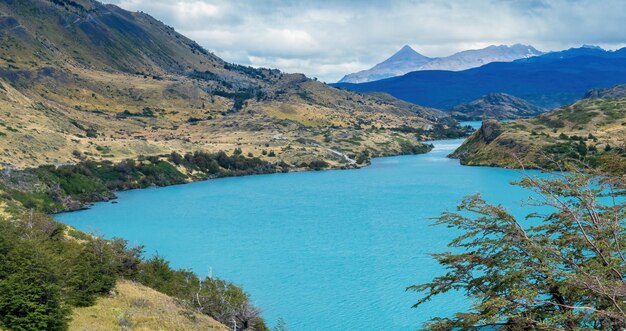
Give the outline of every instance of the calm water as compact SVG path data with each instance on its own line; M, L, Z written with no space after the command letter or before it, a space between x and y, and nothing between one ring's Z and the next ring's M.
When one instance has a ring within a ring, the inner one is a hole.
M458 293L442 297L416 310L410 306L419 299L417 293L405 292L406 286L427 281L443 271L428 254L444 251L447 243L458 233L444 227L435 227L431 218L455 206L463 196L480 192L491 201L514 206L513 211L521 212L520 202L528 196L528 192L507 184L521 175L515 171L494 168L462 167L457 161L445 158L462 140L435 141L436 149L429 154L375 159L370 167L358 170L293 173L222 179L164 188L140 190L119 193L119 204L101 203L86 211L56 215L59 220L85 231L95 232L106 237L124 237L133 243L145 245L149 254L157 252L170 260L175 267L190 268L202 275L209 273L240 284L249 292L271 327L281 317L291 330L413 330L429 318L449 314L468 305L468 300Z

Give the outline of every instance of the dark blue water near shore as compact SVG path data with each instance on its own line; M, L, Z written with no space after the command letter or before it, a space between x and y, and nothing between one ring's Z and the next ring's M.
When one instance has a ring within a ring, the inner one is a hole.
M462 140L435 141L435 149L428 154L374 159L370 167L358 170L293 173L222 179L171 187L121 192L118 204L100 203L89 210L57 215L59 220L83 230L98 233L108 238L121 237L146 246L148 254L158 253L170 260L175 267L190 268L200 275L209 274L236 282L250 293L253 301L259 306L271 326L281 317L290 330L413 330L432 317L446 315L468 306L467 299L457 293L438 298L419 309L410 308L419 299L417 294L405 291L406 286L427 281L443 271L428 254L446 250L446 245L457 233L449 229L431 226L434 218L444 210L454 208L463 196L480 192L490 201L513 206L514 211L521 212L520 203L529 193L508 183L522 176L518 171L493 168L459 166L459 161L445 158Z

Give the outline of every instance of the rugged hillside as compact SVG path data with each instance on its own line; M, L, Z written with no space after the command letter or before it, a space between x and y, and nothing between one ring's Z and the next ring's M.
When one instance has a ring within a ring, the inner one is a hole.
M247 293L237 286L214 277L200 278L188 270L173 270L161 256L146 258L142 246L131 245L123 239L104 240L57 222L46 213L45 203L49 198L36 184L22 189L6 185L0 180L0 330L67 330L70 323L70 330L188 330L227 329L222 325L237 323L237 329L243 330L254 326L254 330L267 330L257 308L253 305ZM62 179L61 187L69 184L80 191L92 184L76 173ZM45 167L51 171L55 167Z
M497 46L493 45L482 49L462 51L446 57L434 58L427 57L420 54L407 45L388 59L378 64L372 68L344 76L338 83L362 83L374 81L392 77L400 76L413 71L426 70L444 70L455 71L464 70L481 66L493 62L507 62L539 55L544 54L531 46L517 44L510 46L503 45Z
M369 156L426 152L431 147L418 141L453 132L463 134L442 112L407 103L383 94L364 95L334 88L297 74L283 74L276 70L251 68L228 64L145 13L132 13L90 0L4 0L0 5L0 328L65 330L71 309L77 309L72 327L93 329L92 323L106 328L184 329L220 327L207 316L240 329L267 329L247 294L235 285L213 278L201 279L189 271L173 269L161 258L142 259L142 247L128 247L124 240L105 241L56 223L46 212L82 208L90 202L107 199L117 190L182 183L195 179L332 167L352 167L366 164ZM170 297L136 286L128 287L124 279L140 283ZM117 283L119 297L106 297ZM181 306L191 311L178 316Z
M593 166L609 167L614 171L626 172L626 94L619 97L609 98L583 99L571 105L562 107L533 118L516 120L508 123L500 123L493 121L486 121L482 127L466 140L451 156L460 159L464 165L485 165L517 168L522 167L538 167L552 169L562 166L566 167L574 165L586 164ZM615 96L612 91L623 90L624 86L601 91L597 90L591 94L598 96L608 95Z
M337 86L359 92L378 91L385 92L403 100L422 105L444 109L448 109L490 93L499 92L514 95L540 107L549 109L572 103L583 97L586 91L593 88L603 88L626 83L626 48L615 51L607 51L596 48L586 47L537 56L506 63L491 63L481 67L457 72L447 71L417 71L398 77L360 84L335 84Z
M322 160L335 167L351 164L349 156L368 151L372 156L401 153L401 142L419 145L414 135L395 129L407 127L418 129L447 127L435 124L445 116L439 111L413 105L387 97L364 95L336 89L298 74L283 74L276 70L249 68L226 63L193 42L146 14L128 12L112 5L104 5L92 0L13 0L0 3L0 162L20 168L48 164L76 163L82 160L104 160L117 161L142 155L164 155L174 151L182 153L199 150L212 152L240 150L273 162L283 161L297 168L300 163ZM434 132L424 132L424 139Z
M508 120L535 116L547 111L544 109L536 106L522 99L503 93L491 93L471 102L459 105L451 109L451 113L453 117L459 120L482 120L487 119Z
M194 330L214 330L226 331L231 329L206 315L201 314L182 305L174 299L140 284L125 280L120 280L110 294L97 300L96 304L90 307L83 307L74 309L69 327L70 331L104 331L120 329L125 330L177 330L181 331Z

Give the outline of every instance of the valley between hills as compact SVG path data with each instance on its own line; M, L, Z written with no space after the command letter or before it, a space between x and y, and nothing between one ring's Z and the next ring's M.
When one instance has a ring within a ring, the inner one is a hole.
M90 0L33 0L0 2L0 219L0 238L10 253L2 263L8 263L9 276L0 273L0 286L10 286L15 296L2 298L14 306L4 309L0 325L10 328L22 327L28 323L45 324L47 329L85 329L86 325L179 329L223 329L222 322L240 328L267 329L259 312L239 286L217 279L199 278L187 270L175 270L160 257L144 258L142 248L129 246L127 242L105 241L56 222L46 214L85 208L94 202L112 199L115 191L177 184L218 177L293 171L351 168L367 165L372 156L427 153L432 147L427 140L468 135L469 130L440 110L415 105L381 93L362 94L338 89L300 74L286 74L274 69L254 68L227 63L149 15ZM31 277L47 277L34 297L43 310L23 313L17 300L27 291L39 289L29 284ZM37 271L19 265L36 266ZM109 309L122 312L111 315Z
M12 0L0 2L0 263L0 327L11 329L91 330L94 323L103 329L228 329L269 330L259 309L240 286L214 277L200 277L189 270L176 269L158 255L146 259L143 246L133 247L124 239L105 240L55 221L51 214L88 208L92 203L113 200L117 191L179 184L224 177L312 170L349 169L367 166L373 157L422 154L432 150L431 140L468 138L451 156L466 165L569 170L587 166L622 176L626 171L626 85L594 89L581 98L581 91L593 86L604 87L620 82L626 49L612 52L583 48L547 55L526 45L491 47L438 59L426 58L405 47L395 58L405 66L400 71L384 66L354 74L336 87L302 75L229 63L144 12L131 12L92 0ZM558 68L560 81L570 82L608 63L607 68L591 81L565 84L551 94L533 81ZM522 68L529 73L506 86L506 91L493 90L502 84L489 78ZM405 60L419 61L424 69L451 68L458 71L428 70L408 73ZM503 53L487 62L514 61L480 66L480 54L490 51ZM478 131L460 126L459 120L485 120Z
M123 159L199 150L211 152L241 150L245 154L275 162L279 159L295 169L314 161L325 161L332 167L349 166L348 160L365 151L378 156L401 154L403 146L420 145L414 134L418 130L422 141L439 135L434 125L444 129L454 125L441 111L410 104L382 94L360 94L335 89L299 74L285 74L276 70L251 68L227 63L146 14L126 12L114 6L90 1L71 1L62 6L45 0L0 4L1 39L0 126L0 162L18 168L34 167L45 164L59 165L90 160L119 162ZM348 157L328 151L339 150Z

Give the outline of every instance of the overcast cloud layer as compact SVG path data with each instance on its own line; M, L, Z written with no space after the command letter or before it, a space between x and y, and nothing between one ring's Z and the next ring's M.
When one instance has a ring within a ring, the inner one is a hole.
M338 1L286 0L104 0L128 10L145 12L164 22L229 62L255 66L278 68L287 72L301 72L328 82L337 81L345 74L368 68L383 60L407 43L425 56L445 56L461 50L480 48L493 44L530 44L541 50L557 50L587 44L599 45L610 50L626 46L626 0L440 0L404 1L344 0Z

